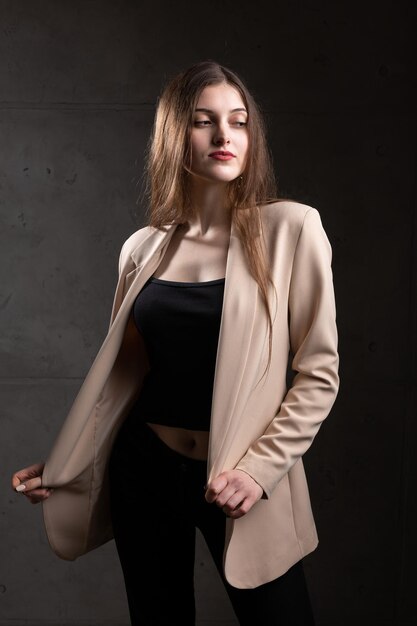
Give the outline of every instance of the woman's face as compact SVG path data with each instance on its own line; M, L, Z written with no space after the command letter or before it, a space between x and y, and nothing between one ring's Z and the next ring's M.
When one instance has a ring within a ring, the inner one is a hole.
M248 150L247 111L240 94L238 90L230 85L224 83L205 87L200 96L193 114L191 140L192 157L190 170L194 176L213 182L229 182L238 177L244 169ZM227 151L233 156L216 155L213 153Z

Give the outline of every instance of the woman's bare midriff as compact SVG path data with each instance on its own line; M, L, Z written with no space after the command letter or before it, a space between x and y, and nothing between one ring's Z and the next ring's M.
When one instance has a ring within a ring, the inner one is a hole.
M194 459L203 460L207 460L208 454L209 431L198 431L146 422L149 426L166 445L183 455Z

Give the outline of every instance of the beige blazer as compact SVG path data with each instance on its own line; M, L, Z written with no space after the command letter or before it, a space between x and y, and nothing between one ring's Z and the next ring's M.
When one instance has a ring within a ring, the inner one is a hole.
M266 315L256 282L250 274L236 229L232 224L228 251L223 304L214 380L208 462L208 482L223 471L238 468L250 474L264 489L264 495L246 515L235 520L227 518L223 572L230 583L237 588L252 588L280 576L293 564L316 548L318 541L302 459L335 401L339 385L336 318L331 266L331 248L316 209L296 202L281 201L260 206L266 252L277 293L277 300L271 288L273 327L272 362L267 374L259 381L268 359L268 328ZM162 229L146 226L133 233L122 246L119 262L119 277L114 298L109 331L78 393L47 460L42 484L55 488L53 495L43 503L45 527L52 548L60 558L72 560L112 539L108 497L107 460L117 431L139 392L147 366L145 354L130 354L124 332L135 297L158 266L177 225L172 222ZM288 384L287 365L294 371L294 379Z

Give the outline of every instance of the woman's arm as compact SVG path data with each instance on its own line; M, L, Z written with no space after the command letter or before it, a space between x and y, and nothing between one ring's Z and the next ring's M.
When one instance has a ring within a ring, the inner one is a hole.
M235 468L248 473L264 490L263 498L268 498L276 485L295 463L309 448L322 422L328 415L337 395L339 385L336 316L332 273L331 266L332 252L317 209L311 208L306 213L296 248L291 277L289 300L289 330L292 359L292 368L296 373L291 387L285 396L278 412L262 436L254 441Z

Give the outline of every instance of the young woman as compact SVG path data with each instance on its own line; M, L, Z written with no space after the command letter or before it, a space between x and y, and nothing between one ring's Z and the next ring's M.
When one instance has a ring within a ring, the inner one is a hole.
M277 197L264 126L258 107L243 81L232 71L210 60L195 65L171 79L160 97L147 157L149 224L131 235L120 250L119 275L108 334L71 408L47 461L19 471L12 477L13 487L34 502L43 501L45 524L51 546L60 557L71 560L114 537L124 573L132 625L195 625L194 572L195 527L202 531L241 625L308 625L314 623L301 561L318 543L302 459L332 406L338 391L338 356L330 246L316 208ZM295 376L288 382L289 365Z

